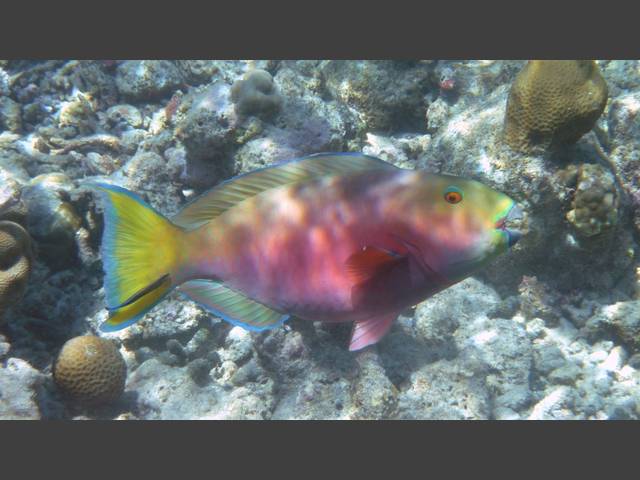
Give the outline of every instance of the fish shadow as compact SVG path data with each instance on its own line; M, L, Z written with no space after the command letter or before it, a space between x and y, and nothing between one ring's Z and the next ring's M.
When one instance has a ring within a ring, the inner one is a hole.
M409 381L412 374L430 364L443 360L449 360L457 358L459 351L452 335L437 341L425 341L408 332L404 325L395 324L385 338L378 344L370 348L377 348L380 362L388 378L398 390L403 390Z
M333 376L342 376L346 378L352 378L358 374L360 367L357 360L360 353L372 350L377 351L379 361L390 381L400 390L406 385L412 374L427 365L444 359L449 360L457 357L459 352L452 335L441 340L432 342L421 340L408 330L408 326L395 323L390 331L381 341L358 352L352 352L348 350L349 341L353 327L351 323L319 323L314 326L313 322L296 319L289 325L302 335L305 344L309 346L309 356L312 363Z
M352 330L352 324L348 322L322 323L298 319L294 317L290 323L291 327L297 331L302 337L304 344L309 346L308 351L309 359L313 364L326 372L336 375L350 377L357 371L358 366L354 353L348 350L349 341Z

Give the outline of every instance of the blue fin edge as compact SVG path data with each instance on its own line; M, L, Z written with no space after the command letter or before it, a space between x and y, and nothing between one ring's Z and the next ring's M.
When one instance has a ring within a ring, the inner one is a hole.
M179 292L183 297L195 303L207 311L219 317L230 324L241 327L247 330L258 332L262 331L271 330L280 327L284 322L290 318L290 314L285 314L274 324L263 327L258 327L244 323L217 310L193 299L187 294L183 292Z

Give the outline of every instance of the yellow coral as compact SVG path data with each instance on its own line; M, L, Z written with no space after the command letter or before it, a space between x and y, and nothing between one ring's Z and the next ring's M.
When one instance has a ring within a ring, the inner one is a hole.
M504 128L504 140L512 149L525 153L530 153L539 148L543 149L560 145L574 143L592 128L605 107L609 90L595 62L578 60L534 60L529 62L517 76L511 88L508 99Z
M74 337L65 343L53 367L53 376L56 384L61 391L70 398L88 405L93 405L116 400L123 393L126 379L126 365L123 358L113 341L90 335Z

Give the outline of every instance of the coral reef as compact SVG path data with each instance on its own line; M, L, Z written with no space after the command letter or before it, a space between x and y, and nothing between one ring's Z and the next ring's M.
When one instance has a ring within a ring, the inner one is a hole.
M561 149L542 150L568 142L566 134L551 136L523 154L515 153L502 137L510 89L526 61L213 61L55 61L12 61L1 66L8 80L0 97L0 223L16 222L29 232L33 254L23 299L3 309L0 332L0 418L245 419L640 419L640 122L640 72L638 61L598 61L591 74L563 76L572 91L566 102L593 90L599 109L603 103L598 69L609 87L610 105L595 122L594 132ZM85 182L106 181L132 189L163 214L170 215L207 188L240 173L318 151L363 151L405 168L419 168L474 178L514 197L525 212L524 235L514 250L485 270L404 312L381 343L357 353L346 351L351 325L328 325L292 319L279 329L251 333L229 324L174 293L128 329L105 335L97 327L106 317L101 256L102 210ZM90 409L66 400L55 383L57 354L70 338L113 338L114 365L126 366L127 381L118 383L119 398ZM231 93L247 74L266 71L281 100L272 114L241 112ZM538 73L524 82L531 87L541 82ZM587 106L565 111L586 117ZM0 278L5 268L0 254Z
M528 154L537 148L545 149L573 143L592 128L604 110L608 95L607 84L595 62L591 61L557 60L535 60L528 63L516 77L509 93L504 126L504 140L511 148Z
M58 388L67 396L73 400L86 405L93 405L110 402L119 398L124 390L127 370L125 362L114 343L110 340L90 335L73 338L64 344L53 366L53 377Z

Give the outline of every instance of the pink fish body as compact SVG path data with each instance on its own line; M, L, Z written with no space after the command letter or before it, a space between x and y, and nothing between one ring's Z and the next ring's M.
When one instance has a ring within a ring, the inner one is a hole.
M357 154L316 155L244 175L212 189L187 206L169 222L129 193L102 185L111 206L118 197L122 200L122 212L110 210L118 222L112 222L107 208L103 256L115 259L105 261L107 303L112 315L105 325L110 330L131 324L175 286L182 293L228 321L256 331L275 327L292 315L308 320L332 322L355 322L350 347L354 351L380 340L400 312L470 275L515 243L520 234L506 228L506 222L518 212L514 202L507 196L477 182L446 175L400 169L373 157ZM137 260L138 268L155 270L143 277L127 280L125 263L143 252L131 237L136 229L155 231L157 235L141 242L161 242L165 255L156 253L147 263ZM120 223L120 229L127 228L121 217L133 213L132 202L163 225L159 227L134 217L129 231L110 228L110 223Z

